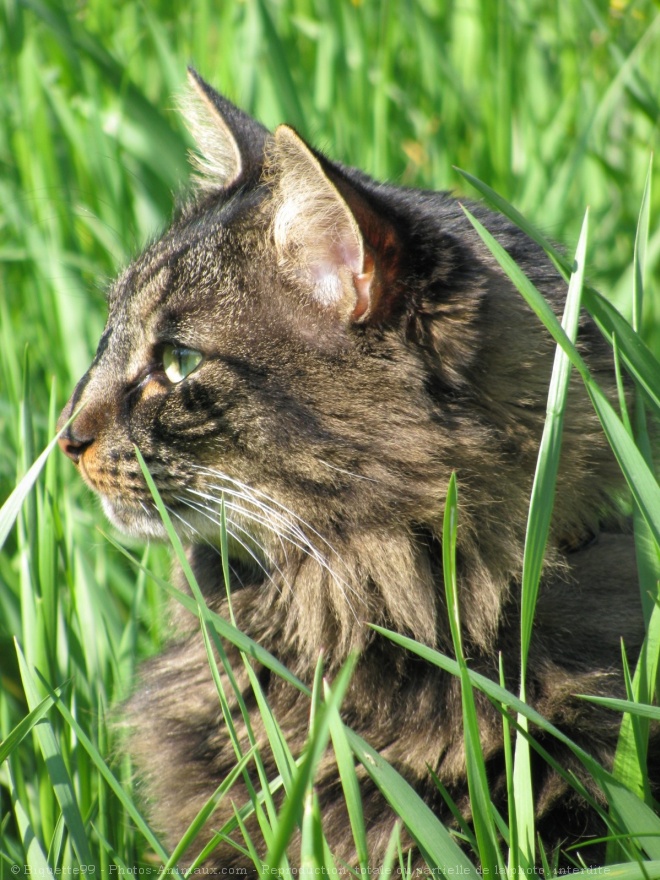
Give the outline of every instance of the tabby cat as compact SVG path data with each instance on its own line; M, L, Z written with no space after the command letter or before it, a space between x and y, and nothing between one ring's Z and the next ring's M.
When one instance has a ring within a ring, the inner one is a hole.
M441 565L442 516L450 475L456 472L461 495L457 555L464 646L471 668L497 679L499 653L503 652L508 686L516 689L521 568L528 502L542 428L554 350L551 339L479 240L457 201L447 194L390 186L326 158L284 124L271 134L192 73L187 113L199 151L197 189L166 233L127 268L109 290L109 320L92 364L62 414L62 423L83 407L60 441L117 528L147 539L166 535L134 452L139 447L188 551L190 563L212 609L228 615L219 545L222 498L226 508L233 609L237 625L309 685L322 648L329 678L354 650L360 657L342 711L347 722L399 770L444 822L452 819L428 770L433 769L465 815L469 815L458 680L395 646L368 626L375 623L452 654ZM603 763L612 763L618 717L572 697L576 693L625 694L619 669L621 637L633 659L644 637L633 550L620 507L622 479L580 381L574 380L566 416L561 467L530 663L529 698L538 710ZM143 666L140 685L125 708L130 752L155 824L172 846L236 761L195 619L181 612L176 637L162 655ZM543 760L537 759L534 781L540 834L547 846L567 845L603 832L599 818ZM472 209L560 313L566 285L538 247L506 220L475 204ZM355 865L356 855L334 759L328 753L317 780L325 832L336 857ZM307 731L309 700L269 670L256 666L262 687L294 753L299 752ZM485 699L477 702L494 801L506 809L501 718ZM372 865L380 865L394 821L386 802L365 774L363 794ZM580 346L598 383L614 393L611 352L587 316L581 320ZM278 773L240 655L226 646L272 776ZM542 746L582 780L582 766L560 742L539 732ZM246 857L224 841L209 862L223 868L246 864ZM224 800L195 847L234 814ZM241 780L230 793L235 804L248 800ZM231 707L246 750L247 738L236 703Z

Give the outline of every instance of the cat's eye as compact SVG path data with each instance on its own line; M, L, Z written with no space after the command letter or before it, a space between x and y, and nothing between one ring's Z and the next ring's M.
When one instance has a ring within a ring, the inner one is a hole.
M195 350L169 344L164 347L162 357L163 369L168 379L175 384L180 382L192 373L200 364L203 359L203 355L199 352Z

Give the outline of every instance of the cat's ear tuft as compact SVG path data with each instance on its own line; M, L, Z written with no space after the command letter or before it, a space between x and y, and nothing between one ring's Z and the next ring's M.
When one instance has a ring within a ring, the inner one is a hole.
M202 189L227 189L259 178L263 168L265 146L269 133L267 129L235 106L206 83L193 68L188 68L189 90L180 105L197 147L197 152L193 154L193 161L199 173L198 182Z
M323 168L320 157L311 150L292 128L282 125L276 131L270 164L269 175L275 191L275 206L272 229L280 265L293 278L304 283L317 303L325 309L331 309L344 320L362 320L369 314L374 276L374 261L366 249L360 228L352 211Z

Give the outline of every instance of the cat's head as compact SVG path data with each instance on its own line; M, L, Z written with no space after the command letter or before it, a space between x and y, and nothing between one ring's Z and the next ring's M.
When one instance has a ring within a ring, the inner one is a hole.
M109 290L109 318L94 360L62 413L62 423L81 408L60 442L89 485L100 494L108 517L119 527L138 536L163 535L161 523L135 457L135 446L140 449L176 524L193 540L218 538L219 499L223 496L239 542L269 543L273 524L294 515L314 528L381 525L392 509L419 502L420 485L428 477L429 433L425 425L430 409L423 358L404 343L411 319L401 283L404 229L368 178L333 164L307 146L291 128L282 125L273 135L229 103L193 73L188 116L200 152L196 160L201 175L194 201L183 209L167 232L128 267ZM471 330L467 325L451 344L451 355L466 350ZM469 313L474 305L468 296L451 310ZM420 253L418 275L432 256Z

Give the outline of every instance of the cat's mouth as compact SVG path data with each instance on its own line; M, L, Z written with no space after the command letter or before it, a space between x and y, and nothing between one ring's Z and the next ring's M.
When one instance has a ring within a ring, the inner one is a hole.
M85 482L100 498L104 513L113 526L127 535L145 540L167 540L167 531L155 502L142 475L137 466L137 462L126 472L109 466L108 462L100 462L98 456L90 455L91 449L85 451L76 463ZM190 538L188 525L178 503L171 501L166 487L159 487L159 492L164 501L171 520L180 537Z
M154 500L137 492L132 497L127 494L118 495L101 492L97 489L105 515L112 525L120 531L132 537L147 540L169 541L168 530ZM211 543L220 547L219 529L210 529L198 521L198 517L190 512L186 506L168 499L165 503L168 519L180 539L186 543Z
M195 465L185 474L180 473L175 477L163 463L152 461L148 465L166 509L168 518L183 544L207 544L219 549L226 544L231 558L268 573L282 564L283 560L298 552L316 559L322 567L328 568L327 554L333 554L332 547L291 509L267 494L223 472ZM143 540L169 541L168 531L136 461L124 464L122 469L111 467L111 463L89 454L91 449L84 452L77 463L85 482L99 495L105 515L112 525L124 534Z
M173 500L168 499L165 503L169 521L180 539L186 544L206 544L220 549L225 543L222 529L226 529L226 542L229 558L265 570L271 567L270 553L266 550L264 537L255 523L234 512L228 515L223 523L219 507L212 513L210 508L202 512L180 498ZM124 534L143 540L170 541L168 530L153 499L142 499L136 494L133 499L124 496L108 495L97 490L106 516L112 525Z
M96 460L85 454L80 457L77 466L85 482L100 499L104 513L112 525L124 534L144 540L167 540L167 532L156 505L141 475L122 480L98 466ZM175 529L179 520L176 514L176 508L167 503Z
M85 482L100 498L103 510L109 521L120 531L133 537L150 540L154 538L163 539L167 534L152 498L143 497L146 487L125 486L102 469L98 469L96 460L84 453L76 463Z

